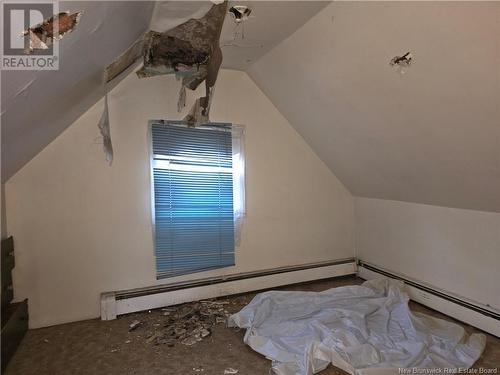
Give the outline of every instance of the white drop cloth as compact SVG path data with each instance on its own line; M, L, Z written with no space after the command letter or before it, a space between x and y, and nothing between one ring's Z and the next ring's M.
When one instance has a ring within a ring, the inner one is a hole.
M335 288L320 292L271 291L259 294L239 312L229 317L229 326L247 328L244 340L250 347L273 361L272 367L275 373L281 375L310 375L325 369L330 363L354 375L402 374L399 369L426 368L456 369L470 367L479 357L485 348L485 335L473 334L468 337L462 327L453 323L410 311L403 283L392 279L379 279L366 282L359 286L348 286Z

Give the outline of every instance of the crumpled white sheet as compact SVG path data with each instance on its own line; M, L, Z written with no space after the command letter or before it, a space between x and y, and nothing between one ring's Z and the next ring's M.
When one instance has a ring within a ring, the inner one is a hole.
M270 291L259 294L239 312L229 317L228 326L247 328L244 340L250 347L273 361L272 370L278 375L310 375L325 369L330 363L353 375L401 374L399 369L428 368L468 369L476 361L484 350L486 338L483 334L473 334L468 337L462 327L453 323L411 311L408 306L408 296L404 291L404 284L396 280L384 278L365 282L359 286L348 286L335 288L320 292Z

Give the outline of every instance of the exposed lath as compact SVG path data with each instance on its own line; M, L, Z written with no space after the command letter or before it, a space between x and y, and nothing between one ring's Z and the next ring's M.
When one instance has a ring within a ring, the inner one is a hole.
M62 12L47 19L42 22L41 23L29 28L23 32L23 36L29 35L29 46L25 53L31 53L36 49L48 49L52 45L54 40L59 40L72 31L79 22L82 12L78 12L71 14L69 12Z

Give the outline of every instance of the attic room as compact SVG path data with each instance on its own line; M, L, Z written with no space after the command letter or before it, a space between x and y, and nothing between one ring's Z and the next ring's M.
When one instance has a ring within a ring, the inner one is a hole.
M6 375L129 374L280 375L491 374L499 374L500 361L500 2L462 1L381 2L377 1L36 1L2 0L1 115L1 369Z

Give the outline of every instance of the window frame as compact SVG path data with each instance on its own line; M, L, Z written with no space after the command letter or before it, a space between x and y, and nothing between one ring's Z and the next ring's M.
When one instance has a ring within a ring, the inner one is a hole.
M233 206L234 228L235 237L234 241L235 245L234 254L235 262L232 266L236 264L236 251L241 241L241 233L246 212L246 171L245 138L246 128L244 125L225 122L214 122L198 126L206 129L210 129L216 131L223 131L219 125L230 125L233 143L232 147L233 169ZM156 265L156 228L154 170L156 162L153 147L153 141L152 128L154 124L167 124L182 127L189 127L187 123L183 121L173 120L149 120L147 128L147 138L149 153L149 172L150 190L149 188L151 213L152 243L153 245L152 250ZM223 266L214 268L197 270L183 274L168 276L159 276L156 266L154 270L157 280L179 277L189 274L204 272L219 269L226 268L231 266ZM234 170L234 166L235 160L238 164L238 180L236 181ZM236 154L234 145L236 140L237 145ZM238 191L238 199L236 196L235 191Z

